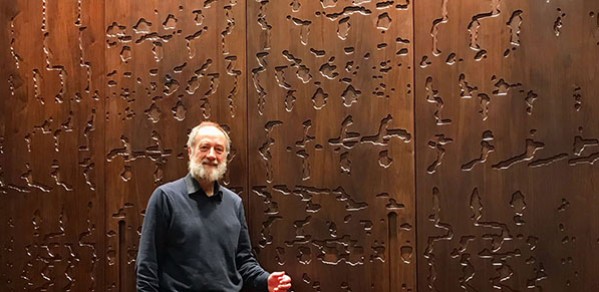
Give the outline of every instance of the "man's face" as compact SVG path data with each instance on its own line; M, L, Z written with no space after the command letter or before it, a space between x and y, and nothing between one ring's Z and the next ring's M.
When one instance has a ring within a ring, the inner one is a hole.
M189 159L189 171L194 177L200 180L215 181L223 177L226 171L227 147L227 140L223 133L217 128L211 126L201 127L196 137L192 147L188 149Z

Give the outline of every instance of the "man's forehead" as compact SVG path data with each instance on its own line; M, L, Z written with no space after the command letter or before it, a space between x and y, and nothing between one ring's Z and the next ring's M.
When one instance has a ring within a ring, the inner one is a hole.
M221 139L225 142L226 142L226 138L223 132L217 128L212 126L206 126L199 129L196 137L196 141L200 141L206 139Z

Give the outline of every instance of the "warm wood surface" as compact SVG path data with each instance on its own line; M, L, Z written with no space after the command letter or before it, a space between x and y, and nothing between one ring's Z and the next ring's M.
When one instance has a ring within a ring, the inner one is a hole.
M268 270L286 270L293 278L295 291L489 291L493 290L598 291L596 187L599 138L596 108L599 37L599 5L593 1L441 1L299 0L277 1L147 1L19 0L0 3L0 209L0 291L134 291L134 266L144 209L153 188L186 174L186 134L205 118L223 123L232 135L233 149L225 184L243 196L255 252Z

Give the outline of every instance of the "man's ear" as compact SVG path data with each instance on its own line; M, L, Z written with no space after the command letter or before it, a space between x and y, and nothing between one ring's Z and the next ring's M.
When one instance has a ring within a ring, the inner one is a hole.
M187 147L188 152L188 156L191 156L192 150L192 148L193 146L189 147Z

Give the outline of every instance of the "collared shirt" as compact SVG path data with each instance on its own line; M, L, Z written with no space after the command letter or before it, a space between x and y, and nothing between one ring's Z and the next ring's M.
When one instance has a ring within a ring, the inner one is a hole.
M191 174L188 174L187 176L183 178L185 182L187 190L187 194L189 195L196 194L203 194L203 195L208 197L207 195L201 187L198 181L191 176ZM223 195L223 191L222 191L219 183L215 181L214 183L213 196L209 197L214 198L221 200Z
M257 291L267 291L267 280L269 273L263 270L253 256L241 198L231 191L215 182L214 195L209 198L194 178L190 174L176 181L168 183L157 188L150 198L145 214L137 261L137 291L240 291L244 285Z

